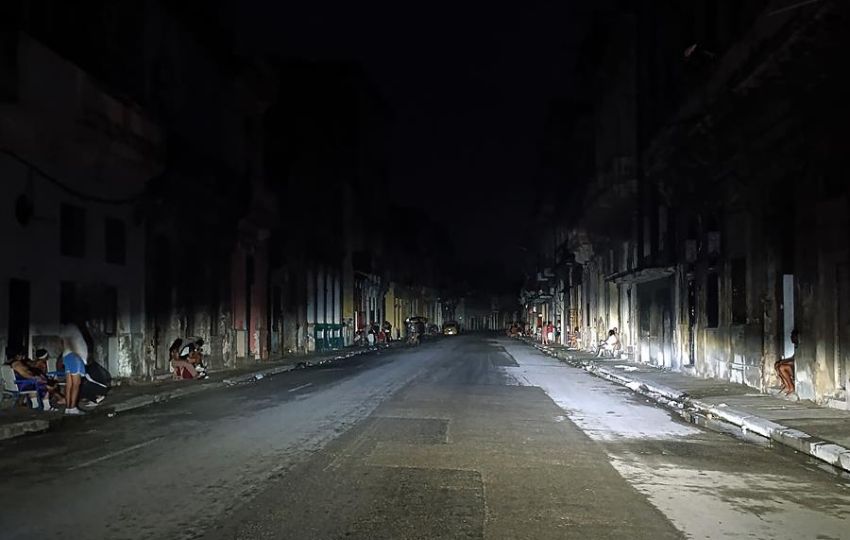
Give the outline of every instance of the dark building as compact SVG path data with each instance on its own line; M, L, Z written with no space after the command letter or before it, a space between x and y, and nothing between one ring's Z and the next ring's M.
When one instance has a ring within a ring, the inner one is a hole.
M838 68L848 15L846 3L823 1L779 9L767 2L640 3L599 9L601 36L591 31L584 53L596 67L592 79L599 90L592 105L596 173L585 185L581 208L549 259L571 269L563 273L564 289L552 288L570 328L579 327L585 345L603 338L609 328L617 327L628 353L638 360L702 376L737 381L765 391L774 382L773 361L796 354L798 396L845 407L850 353L847 328L847 183L840 179L846 109L840 102L848 82ZM801 343L795 352L789 333L798 329Z

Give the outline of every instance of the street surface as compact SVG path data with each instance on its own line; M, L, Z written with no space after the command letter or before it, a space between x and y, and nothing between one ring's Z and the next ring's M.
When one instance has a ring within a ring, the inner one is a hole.
M565 365L521 343L499 337L465 335L406 349L356 357L341 363L291 372L249 384L197 395L110 418L83 418L54 432L0 443L0 536L4 539L55 538L162 539L349 538L380 539L433 538L619 538L630 539L701 538L850 539L850 481L794 454L686 424L626 389Z

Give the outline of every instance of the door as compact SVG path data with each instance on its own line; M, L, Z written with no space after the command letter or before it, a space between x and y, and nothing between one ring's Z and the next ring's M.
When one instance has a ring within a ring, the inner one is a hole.
M845 391L845 398L850 403L850 396L847 396L848 382L850 375L850 270L847 263L842 263L837 265L836 283L837 287L837 298L836 337L835 341L836 347L837 387Z
M8 340L9 347L18 348L28 356L32 353L28 350L29 344L30 312L30 285L28 281L16 279L10 279L9 284Z
M254 353L252 340L253 330L252 326L254 322L252 318L254 282L254 270L255 272L254 258L252 255L248 255L245 260L245 326L245 340L244 349L246 353L245 356L249 358Z
M695 365L695 328L697 312L696 299L696 287L695 280L691 278L688 279L687 292L687 303L688 345L688 365Z
M272 353L277 355L283 353L283 291L281 285L275 285L272 287L271 310L271 337Z

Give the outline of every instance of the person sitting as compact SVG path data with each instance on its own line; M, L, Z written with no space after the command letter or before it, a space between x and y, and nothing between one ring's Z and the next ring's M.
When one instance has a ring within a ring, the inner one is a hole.
M793 329L790 336L794 347L794 354L787 358L781 358L774 363L774 368L780 380L780 391L784 391L787 396L795 392L795 363L796 349L798 345L798 334L796 329Z
M207 379L206 368L203 363L203 357L202 350L197 344L203 345L203 340L196 340L185 345L180 349L178 361L181 362L187 362L192 366L192 370L189 373L195 372L191 378L200 379Z
M48 366L48 362L50 355L46 349L40 348L35 351L35 358L30 365L32 370L46 378L48 385L47 385L51 400L58 405L64 404L64 398L60 384L61 381L57 379L58 373L51 373Z
M204 362L203 347L205 343L203 339L195 338L190 345L188 351L188 361L192 363L198 373L198 378L207 378L207 367Z
M111 385L112 377L110 373L106 369L93 359L89 358L86 363L86 372L81 383L80 391L79 395L81 403L86 402L89 407L95 407L101 403L106 397Z
M35 358L29 362L30 366L38 370L38 371L46 376L50 370L49 371L48 362L50 356L48 350L40 348L35 351Z
M22 350L11 347L6 347L6 363L14 372L16 384L20 391L35 391L36 395L30 399L32 408L41 409L45 411L57 411L51 404L51 397L55 395L55 401L59 404L63 402L58 382L46 376L46 372L36 367L32 361L26 357ZM42 348L37 353L47 353Z
M169 354L170 364L175 378L182 379L194 379L199 376L193 364L188 361L188 354L186 358L182 357L181 352L183 348L183 340L177 337L169 348Z
M576 326L571 334L569 338L570 341L569 348L574 349L581 349L581 335L580 330L578 326Z
M608 330L608 336L601 346L597 356L600 357L606 356L614 357L619 349L619 340L615 329Z

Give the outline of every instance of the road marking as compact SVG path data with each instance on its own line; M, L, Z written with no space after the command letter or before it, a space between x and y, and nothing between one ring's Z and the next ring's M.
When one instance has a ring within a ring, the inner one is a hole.
M150 445L162 439L164 437L159 437L131 446L105 455L76 465L67 469L69 471L85 468L95 464L133 451Z
M295 392L301 389L309 387L313 385L313 383L308 383L289 389L288 392Z

